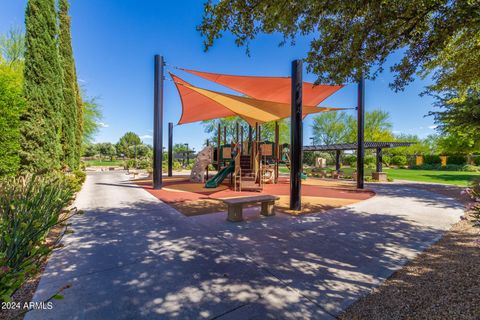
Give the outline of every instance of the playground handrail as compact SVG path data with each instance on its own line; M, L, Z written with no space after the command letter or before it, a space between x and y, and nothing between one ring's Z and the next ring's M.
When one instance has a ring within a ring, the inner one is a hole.
M237 151L236 155L234 159L235 163L234 178L234 191L237 191L237 182L239 182L239 190L241 193L241 165L240 161L241 153L241 148L238 146L236 147Z

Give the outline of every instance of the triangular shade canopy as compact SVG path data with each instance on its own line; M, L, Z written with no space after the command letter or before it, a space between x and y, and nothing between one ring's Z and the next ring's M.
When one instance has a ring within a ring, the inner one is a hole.
M214 101L189 88L190 84L182 79L171 73L170 74L171 78L172 78L179 93L182 105L182 114L178 124L182 124L225 117L237 115L229 109Z
M181 124L230 116L238 115L253 126L257 123L263 123L278 120L290 116L290 104L262 100L228 94L200 88L191 85L177 76L171 74L181 98L182 104L182 115L179 124ZM341 110L338 108L324 108L313 106L303 105L303 116L314 113L336 110Z
M244 94L255 99L291 104L291 77L270 77L248 76L229 75L204 72L186 69L180 69L187 72L219 84ZM303 88L302 97L304 105L315 106L343 87L343 85L316 85L307 82L303 82Z

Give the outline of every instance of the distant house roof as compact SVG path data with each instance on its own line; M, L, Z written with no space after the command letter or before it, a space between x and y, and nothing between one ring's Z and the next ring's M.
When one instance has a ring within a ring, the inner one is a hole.
M347 143L343 144L321 145L304 146L303 149L305 151L325 151L348 150L353 150L357 149L357 143ZM403 147L407 147L413 144L413 142L365 142L365 149L388 148Z

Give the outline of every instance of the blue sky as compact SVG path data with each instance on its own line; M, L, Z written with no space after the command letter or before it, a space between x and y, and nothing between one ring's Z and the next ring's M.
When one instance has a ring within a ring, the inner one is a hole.
M122 134L128 131L136 132L147 143L152 143L153 111L153 54L164 54L167 64L205 71L246 75L268 75L289 76L291 60L305 57L309 44L308 39L299 37L295 46L278 47L281 37L277 35L262 35L251 43L251 54L249 58L245 53L245 49L236 47L231 36L226 34L206 54L203 50L203 39L195 28L201 21L203 11L202 0L174 1L140 0L82 0L72 1L71 8L73 44L79 80L91 96L98 97L104 113L103 126L96 138L98 142L105 141L116 142ZM393 76L386 70L376 81L366 81L366 110L381 109L390 112L395 132L413 134L423 137L434 132L433 118L424 116L432 108L432 98L418 96L429 81L417 80L404 91L395 94L388 86ZM23 26L26 0L0 0L0 33L4 33L13 25ZM188 142L198 150L207 136L201 124L196 123L174 127L174 143ZM165 81L165 122L178 122L181 112L180 100L173 83ZM325 105L341 107L354 107L356 103L356 84L350 84L325 101ZM197 85L213 89L227 90L196 77L174 70L180 76ZM304 121L304 139L307 144L311 135L311 115ZM399 54L392 54L386 66L399 60ZM304 80L314 81L315 77L310 74L304 74Z

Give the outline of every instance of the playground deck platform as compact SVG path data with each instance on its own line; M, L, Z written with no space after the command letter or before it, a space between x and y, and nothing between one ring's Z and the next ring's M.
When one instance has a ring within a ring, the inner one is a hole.
M222 200L230 198L243 197L262 194L279 196L280 200L276 203L276 211L288 214L295 215L320 212L348 205L371 198L376 194L372 191L356 189L355 184L351 182L328 180L309 178L302 182L302 211L293 211L289 209L289 197L290 187L288 179L281 176L278 184L265 184L262 192L236 192L230 189L228 178L216 188L205 188L204 184L190 182L188 176L163 177L163 188L159 190L153 190L151 180L145 179L135 181L155 197L169 205L186 216L190 216L227 211L226 207Z

